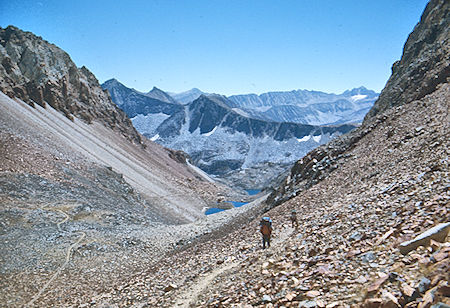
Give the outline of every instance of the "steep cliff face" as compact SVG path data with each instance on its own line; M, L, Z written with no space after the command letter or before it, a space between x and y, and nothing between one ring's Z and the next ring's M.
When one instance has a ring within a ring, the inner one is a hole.
M375 105L369 112L366 117L366 120L381 112L391 107L408 103L414 100L420 99L436 90L438 84L445 83L450 76L450 34L449 30L450 14L450 2L445 0L431 0L427 6L422 16L420 21L408 38L405 44L401 60L394 63L392 67L392 74Z
M118 132L134 142L141 143L141 138L124 112L113 103L108 93L101 88L97 79L86 67L78 68L67 53L54 45L29 32L25 32L13 26L9 26L5 29L0 28L0 90L12 98L16 97L32 105L37 104L45 108L47 103L70 119L74 116L82 119L88 123L98 121Z

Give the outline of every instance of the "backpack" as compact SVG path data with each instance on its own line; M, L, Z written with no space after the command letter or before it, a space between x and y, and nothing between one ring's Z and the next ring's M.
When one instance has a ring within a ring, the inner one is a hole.
M261 219L260 226L260 230L263 235L270 235L272 231L272 220L268 217L264 217Z

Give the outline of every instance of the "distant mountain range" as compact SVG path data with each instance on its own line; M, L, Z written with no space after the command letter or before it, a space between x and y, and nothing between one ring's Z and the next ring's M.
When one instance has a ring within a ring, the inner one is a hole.
M202 94L191 103L171 101L161 90L155 88L147 94L128 88L113 78L101 85L110 92L113 101L128 114L137 130L152 140L170 148L184 151L189 154L195 164L210 174L226 178L231 173L241 172L254 167L263 165L268 177L274 177L278 175L270 172L270 164L291 164L319 145L327 142L331 139L349 131L356 126L347 124L328 126L321 126L272 120L268 117L264 119L248 112L250 103L243 100L240 104L224 96L213 94ZM254 185L261 185L269 178L263 177L255 181ZM367 94L354 94L359 92L349 91L346 97L358 95L362 96ZM156 98L156 94L160 97L167 98L163 101ZM315 102L319 95L314 92Z
M290 122L317 125L327 125L349 123L360 123L373 105L379 94L363 87L346 91L341 94L331 94L317 91L297 90L286 92L270 92L259 95L251 94L230 96L229 99L236 104L236 108L239 108L250 116L261 119L279 122Z
M258 95L254 94L233 95L227 98L234 103L233 107L236 108L236 111L254 118L270 121L281 122L290 122L315 125L328 125L350 123L360 123L373 105L380 93L361 87L346 91L340 94L327 93L318 91L301 90L269 92ZM174 93L169 93L174 99L183 104L187 104L198 98L203 94L207 94L196 88L178 94Z

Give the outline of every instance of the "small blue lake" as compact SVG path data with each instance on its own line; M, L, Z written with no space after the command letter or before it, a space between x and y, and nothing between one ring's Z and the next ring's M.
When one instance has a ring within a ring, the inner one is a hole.
M227 209L215 208L209 208L209 209L205 211L205 215L209 215L224 211ZM233 204L234 207L240 207L250 202L244 202L230 201L226 201L224 202Z
M209 215L221 212L226 210L227 209L215 208L209 208L209 209L205 211L205 215ZM234 207L240 207L250 202L227 201L225 201L225 202L233 204ZM254 189L248 189L250 190L245 190L250 196L258 194L262 190Z
M250 202L245 202L229 201L225 201L228 203L232 203L234 207L240 207Z
M253 195L255 195L259 193L260 191L261 193L261 189L247 189L249 190L245 190L250 196Z
M209 208L209 209L205 211L205 215L209 215L217 213L224 211L225 211L225 209L215 208Z

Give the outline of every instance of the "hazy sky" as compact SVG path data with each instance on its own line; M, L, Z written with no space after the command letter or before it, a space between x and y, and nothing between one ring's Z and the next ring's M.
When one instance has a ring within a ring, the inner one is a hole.
M204 91L224 94L259 93L278 90L304 89L338 93L347 89L363 85L379 92L389 77L392 63L400 58L403 46L408 36L419 19L428 1L422 0L291 0L258 0L188 1L154 0L142 1L58 0L52 1L0 0L0 27L5 27L12 24L24 30L32 32L67 51L78 67L84 65L94 73L101 83L114 77L126 85L145 92L156 86L167 91L180 92L195 87Z

